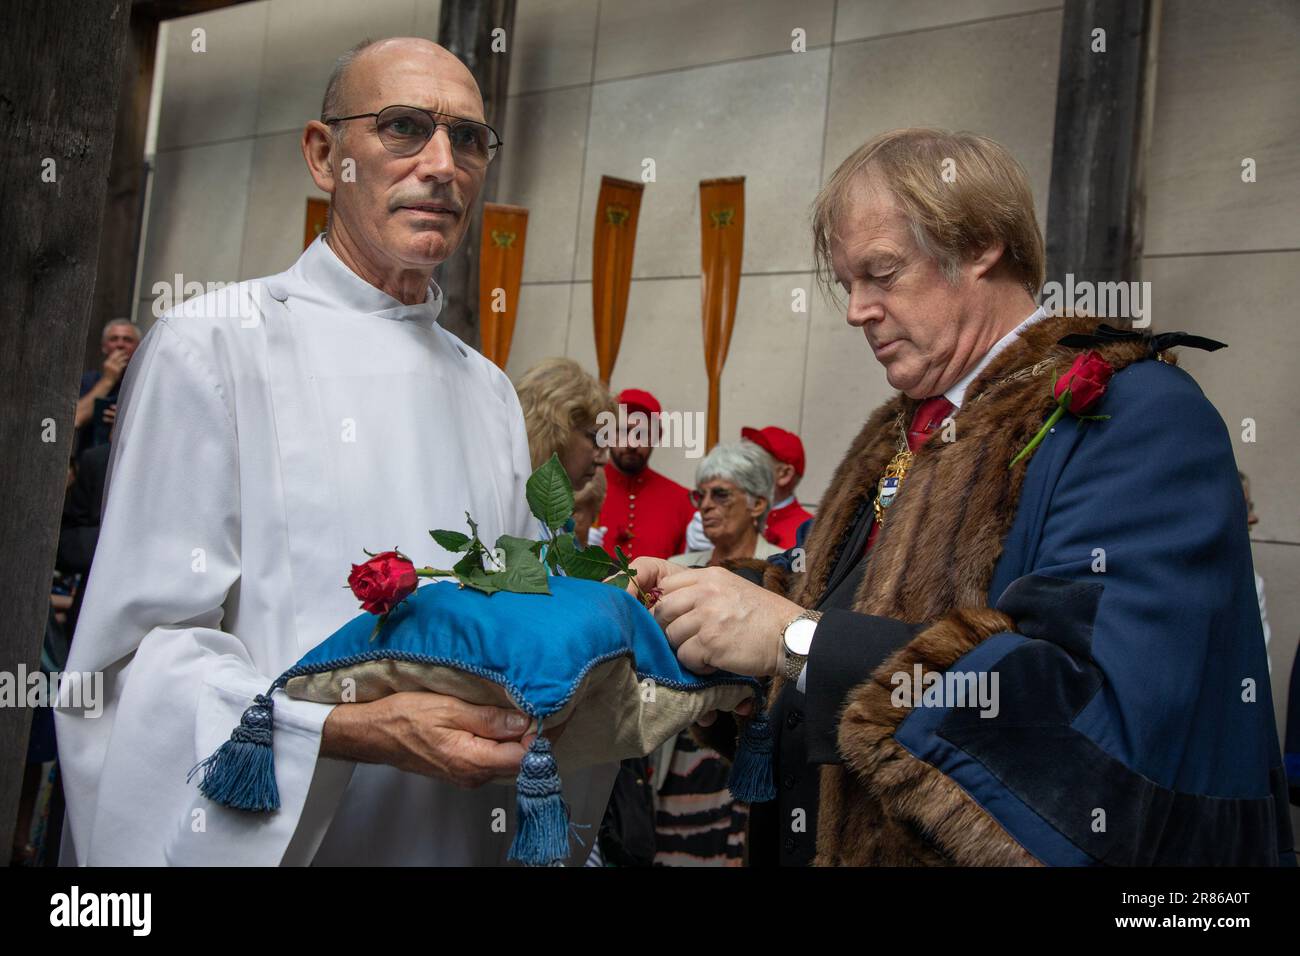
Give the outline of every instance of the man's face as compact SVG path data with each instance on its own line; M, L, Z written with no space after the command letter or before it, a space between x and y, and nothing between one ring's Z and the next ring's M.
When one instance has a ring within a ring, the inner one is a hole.
M637 406L627 406L626 411L628 425L625 438L627 444L609 447L609 456L619 470L628 475L637 475L646 468L653 449L651 442L653 435L653 419L650 412Z
M103 338L101 346L103 354L107 356L119 351L124 352L129 360L137 348L140 342L139 334L134 327L124 324L111 326Z
M876 360L884 367L890 385L917 399L939 394L961 378L965 358L958 356L958 339L964 323L969 321L971 285L964 267L954 285L942 272L938 264L918 246L893 196L864 176L851 194L850 203L830 241L832 262L837 282L850 295L846 319L851 326L862 329Z
M653 448L649 444L639 445L630 442L628 446L610 448L610 457L618 468L627 475L637 475L646 468Z
M373 117L334 125L336 140L331 154L335 178L332 194L333 214L370 259L396 269L426 270L448 258L459 245L468 226L469 214L486 175L486 167L473 170L455 162L447 128L439 126L421 151L407 158L390 153L377 136ZM465 66L431 49L410 45L364 52L354 63L344 85L344 115L378 112L391 105L413 106L466 119L484 121L482 98ZM355 181L346 181L344 160L355 161Z

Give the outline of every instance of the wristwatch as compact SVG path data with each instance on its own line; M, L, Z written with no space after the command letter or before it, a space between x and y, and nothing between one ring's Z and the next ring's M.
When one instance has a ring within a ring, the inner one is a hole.
M822 616L820 611L806 610L784 627L782 634L783 659L782 674L787 680L797 681L806 663L817 623Z

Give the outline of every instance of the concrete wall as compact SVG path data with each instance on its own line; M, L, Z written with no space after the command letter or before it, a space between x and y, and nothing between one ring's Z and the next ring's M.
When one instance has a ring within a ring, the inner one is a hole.
M1194 330L1229 343L1230 348L1212 354L1183 349L1181 365L1194 375L1223 416L1234 439L1239 466L1250 476L1259 522L1252 533L1255 568L1265 581L1272 640L1270 650L1274 701L1280 726L1284 726L1287 688L1300 634L1300 491L1297 487L1300 441L1295 364L1300 355L1300 325L1293 310L1300 299L1300 83L1300 5L1290 0L1262 0L1227 8L1207 0L1166 0L1159 52L1155 116L1149 168L1144 278L1152 283L1153 324L1159 328ZM1243 159L1256 160L1256 182L1243 182ZM1243 440L1246 418L1255 422L1255 441ZM1292 817L1300 833L1300 809Z

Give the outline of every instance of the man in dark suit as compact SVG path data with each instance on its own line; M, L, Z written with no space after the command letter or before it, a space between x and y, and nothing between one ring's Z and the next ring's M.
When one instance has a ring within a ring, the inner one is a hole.
M116 405L119 388L127 366L141 341L140 330L127 317L110 320L104 327L101 338L101 351L104 357L101 368L83 373L74 416L74 424L77 431L76 449L79 453L95 445L106 444L116 415ZM106 403L98 419L94 421L96 403L101 401Z
M1043 280L1043 246L1025 173L1003 147L983 137L914 128L881 134L849 156L824 188L814 208L815 247L823 274L848 294L847 322L862 333L897 395L871 415L836 471L806 543L807 570L793 575L772 565L686 570L647 558L635 561L641 585L663 588L654 612L686 667L774 678L766 724L776 737L773 798L754 812L750 860L831 865L1088 865L1295 864L1240 487L1227 429L1198 386L1164 354L1173 345L1221 346L1197 337L1117 331L1092 318L1048 315L1033 299ZM705 731L715 747L735 742L729 716Z
M66 497L58 543L56 566L59 571L68 574L82 574L82 580L68 613L66 632L69 636L75 633L76 623L86 588L86 577L89 573L98 539L109 456L112 445L104 444L89 448L78 457L75 470L76 476Z

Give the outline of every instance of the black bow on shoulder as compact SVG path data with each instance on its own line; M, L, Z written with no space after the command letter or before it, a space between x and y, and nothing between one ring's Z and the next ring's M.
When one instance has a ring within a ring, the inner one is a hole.
M1074 333L1059 339L1057 344L1074 348L1086 348L1129 341L1147 341L1150 355L1154 356L1158 353L1180 346L1212 351L1227 347L1226 343L1182 331L1174 331L1157 334L1142 331L1117 329L1106 324L1100 324L1094 333Z

